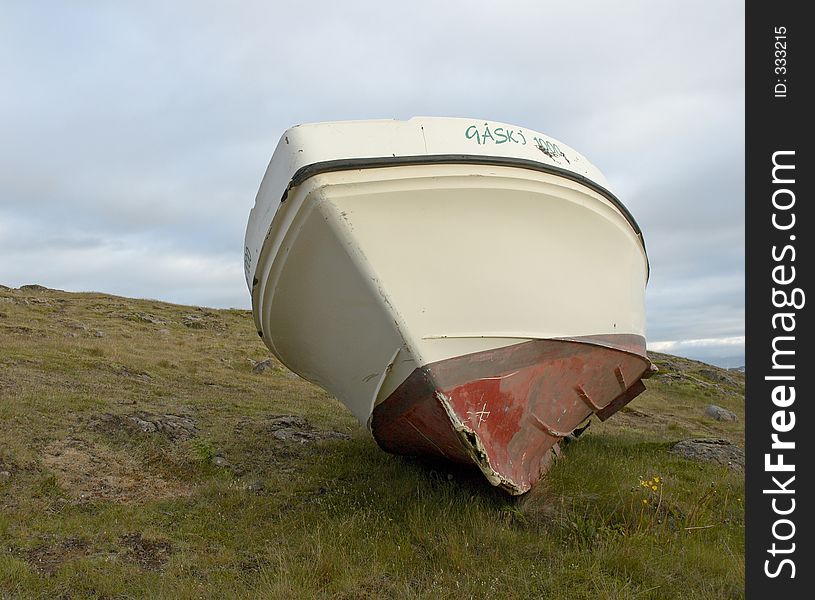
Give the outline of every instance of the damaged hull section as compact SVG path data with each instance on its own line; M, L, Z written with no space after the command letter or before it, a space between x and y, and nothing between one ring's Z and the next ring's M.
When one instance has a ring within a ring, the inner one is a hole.
M641 378L649 374L651 365L645 354L645 339L632 335L604 335L579 338L535 340L445 360L416 369L389 397L374 408L370 427L377 442L386 451L399 454L435 456L478 466L491 483L517 495L528 491L549 468L560 441L594 413L604 420L644 390Z

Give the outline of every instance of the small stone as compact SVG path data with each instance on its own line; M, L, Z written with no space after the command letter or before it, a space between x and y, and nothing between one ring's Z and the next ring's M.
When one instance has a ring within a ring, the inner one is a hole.
M170 331L168 330L170 329L162 328L158 330L158 333L161 335L169 335Z
M96 330L94 333L94 336L98 338L100 338L105 337L105 336L104 332L100 330Z
M737 421L738 419L737 414L716 405L708 405L705 410L705 414L713 418L718 421Z
M229 467L229 462L222 456L215 456L212 460L213 465L219 467L224 468Z
M4 470L0 472L0 481L6 481L10 479L11 475L12 474L8 471Z

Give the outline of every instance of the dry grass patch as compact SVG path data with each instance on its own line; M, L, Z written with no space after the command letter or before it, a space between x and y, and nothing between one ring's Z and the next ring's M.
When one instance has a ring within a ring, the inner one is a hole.
M54 474L58 487L72 500L78 502L95 502L106 501L130 504L141 504L154 501L188 496L192 495L192 488L179 481L166 479L159 475L149 472L131 455L122 450L100 443L77 439L53 441L43 449L42 460L45 467Z

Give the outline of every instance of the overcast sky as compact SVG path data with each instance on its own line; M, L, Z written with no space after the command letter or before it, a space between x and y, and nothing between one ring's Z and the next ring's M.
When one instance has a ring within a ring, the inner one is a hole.
M301 3L247 2L0 2L0 283L14 287L30 282L68 290L92 290L213 307L250 307L242 272L243 237L249 209L280 134L292 124L325 120L457 116L504 121L546 133L574 147L597 165L643 228L653 271L647 292L649 345L655 349L729 366L744 364L744 18L742 1L719 1L461 2L305 2Z

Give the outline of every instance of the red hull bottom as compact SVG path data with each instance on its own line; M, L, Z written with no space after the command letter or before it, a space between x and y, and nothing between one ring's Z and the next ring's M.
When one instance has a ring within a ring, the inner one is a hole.
M457 462L476 464L492 484L499 486L512 494L521 494L532 488L550 466L559 441L594 413L603 421L643 391L645 387L640 379L650 374L651 364L645 353L645 340L640 336L617 334L564 339L535 340L493 350L466 355L430 364L415 370L389 397L374 408L370 427L377 442L384 450L397 454L438 456Z

